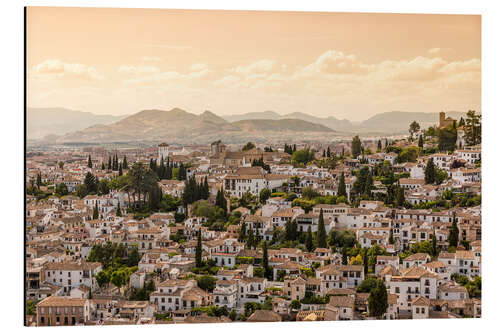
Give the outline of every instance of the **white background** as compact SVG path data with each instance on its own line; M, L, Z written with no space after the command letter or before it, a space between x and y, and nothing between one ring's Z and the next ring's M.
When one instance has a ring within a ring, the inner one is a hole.
M2 327L5 331L26 330L23 326L23 148L24 141L23 122L23 60L24 56L23 23L23 6L76 6L211 9L288 10L308 11L355 12L427 13L444 14L482 14L482 61L483 167L483 276L482 319L390 321L327 322L299 323L295 322L266 324L262 323L207 324L134 326L119 326L68 328L38 328L33 330L51 332L65 330L91 332L132 332L138 330L181 332L199 332L205 330L223 332L252 332L256 330L298 332L310 331L389 332L421 332L427 330L431 332L460 332L499 331L500 319L499 271L499 261L500 221L495 209L499 207L500 173L499 141L500 109L498 100L500 75L499 66L500 56L499 47L500 15L498 1L476 0L419 0L409 1L387 0L301 1L294 0L282 1L257 0L249 1L221 1L217 0L193 1L108 1L33 1L3 0L0 11L1 23L0 55L3 68L0 72L0 143L0 241L1 245L0 278L0 299Z

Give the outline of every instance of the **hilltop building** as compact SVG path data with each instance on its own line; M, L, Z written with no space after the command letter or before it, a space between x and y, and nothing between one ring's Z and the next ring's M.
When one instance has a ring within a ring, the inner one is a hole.
M439 127L440 129L448 127L448 126L453 124L456 120L450 117L446 117L445 112L440 112L439 115Z
M161 161L162 157L165 161L166 160L169 154L169 145L165 143L162 143L158 145L158 161Z

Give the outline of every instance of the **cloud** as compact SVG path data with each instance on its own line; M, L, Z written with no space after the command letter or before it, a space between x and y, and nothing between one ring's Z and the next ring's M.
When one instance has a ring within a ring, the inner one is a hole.
M209 67L205 64L199 63L195 64L194 64L190 66L190 70L193 71L200 71L208 68Z
M119 67L117 71L120 73L133 74L137 74L154 73L158 72L161 70L157 67L153 66L132 66L124 65Z
M157 62L161 61L161 58L153 56L143 56L141 59L142 61L147 62Z
M427 53L431 54L435 54L440 52L441 50L441 48L432 48L428 50Z
M67 77L73 77L88 80L102 80L105 78L93 67L88 65L76 63L67 63L62 61L58 59L50 59L32 67L32 72L31 74L37 78L46 79L58 78Z
M377 69L380 73L387 73L387 79L406 81L420 81L433 80L439 78L441 75L440 70L448 63L441 58L430 58L419 56L411 60L393 61L387 61L380 63Z
M248 65L242 66L238 66L229 70L230 71L239 74L244 75L248 75L261 73L265 73L270 71L273 69L276 62L273 60L266 59L262 59L262 60L257 61Z
M164 83L182 84L188 81L199 79L201 79L213 73L213 71L207 68L205 68L195 71L191 71L187 73L182 73L175 71L160 72L149 75L126 80L125 83L128 84L138 85L139 84L166 84Z
M358 60L355 55L347 55L340 51L333 50L329 50L321 55L312 63L308 65L303 69L304 73L309 73L344 74L356 73L367 70Z

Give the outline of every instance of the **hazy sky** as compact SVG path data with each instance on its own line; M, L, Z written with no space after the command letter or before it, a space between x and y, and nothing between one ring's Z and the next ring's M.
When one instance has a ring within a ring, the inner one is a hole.
M481 17L476 15L426 15L229 11L189 11L157 9L122 9L29 7L27 18L28 105L34 107L63 107L102 114L127 114L154 108L168 110L176 106L197 114L209 109L219 115L271 110L282 113L301 111L315 115L361 120L380 112L395 110L433 112L444 110L481 110Z

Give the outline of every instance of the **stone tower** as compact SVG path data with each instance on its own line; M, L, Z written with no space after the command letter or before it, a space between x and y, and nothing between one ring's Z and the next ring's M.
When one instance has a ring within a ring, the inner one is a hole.
M169 145L165 143L162 143L158 145L158 162L159 164L162 158L162 156L165 162L169 154Z
M445 112L440 112L439 115L439 128L441 128L445 126Z

